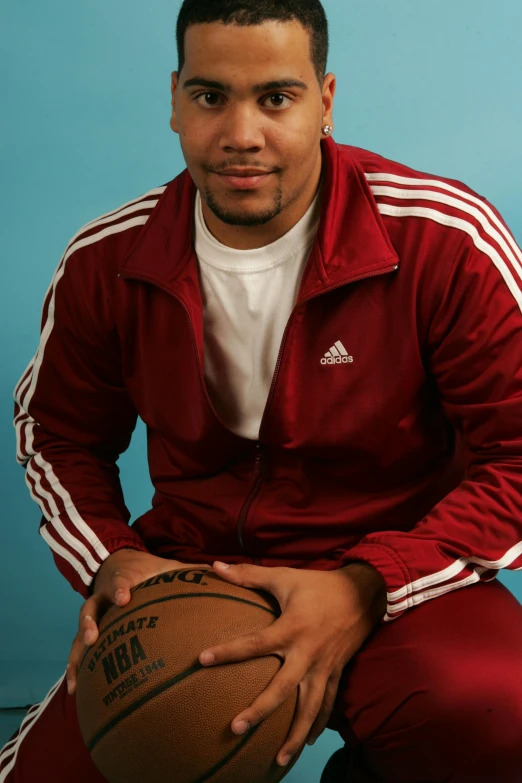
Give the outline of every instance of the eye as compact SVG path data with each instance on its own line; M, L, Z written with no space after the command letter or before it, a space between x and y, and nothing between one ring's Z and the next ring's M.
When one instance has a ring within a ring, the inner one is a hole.
M284 101L292 102L292 98L283 94L279 93L275 93L266 97L263 102L270 101L272 105L268 104L268 108L288 108L289 104L285 104Z
M212 92L204 92L206 93L201 93L195 96L193 99L201 105L209 108L221 105L219 102L221 97L218 93ZM199 99L204 99L203 101Z

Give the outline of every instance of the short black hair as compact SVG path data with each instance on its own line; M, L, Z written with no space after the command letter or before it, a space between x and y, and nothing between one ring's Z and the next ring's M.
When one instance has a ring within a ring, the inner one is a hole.
M185 60L185 48L184 44L186 31L190 25L218 22L243 26L259 25L266 21L274 20L283 22L296 20L309 32L311 44L311 59L321 88L326 71L329 42L327 17L320 0L184 0L177 19L176 35L178 55L178 74L182 70Z

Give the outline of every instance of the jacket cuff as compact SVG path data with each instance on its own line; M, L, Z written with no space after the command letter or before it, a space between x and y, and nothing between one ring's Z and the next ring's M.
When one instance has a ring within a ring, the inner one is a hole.
M404 562L397 556L395 552L387 547L375 544L360 544L346 551L341 560L341 567L357 561L364 562L375 568L381 575L386 583L387 595L387 611L379 623L383 624L395 620L405 612L408 607L399 599L404 599L408 593L407 585L411 584L412 578ZM397 609L396 601L400 601L401 608Z

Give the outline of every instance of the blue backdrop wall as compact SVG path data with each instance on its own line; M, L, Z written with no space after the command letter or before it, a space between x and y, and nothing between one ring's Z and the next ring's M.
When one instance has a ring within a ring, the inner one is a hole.
M83 224L175 176L184 166L178 140L169 127L171 71L176 68L175 25L180 0L91 0L87 3L71 3L66 0L8 0L4 3L1 50L4 91L1 153L3 166L2 217L3 226L1 280L0 477L3 506L1 521L0 590L4 600L0 638L0 707L38 701L63 672L82 600L58 573L46 544L38 535L39 509L30 498L21 467L16 464L12 409L12 390L37 349L42 300L68 240ZM329 67L338 77L335 111L335 140L365 147L425 171L460 179L495 203L522 244L522 156L520 151L522 58L519 35L522 24L522 4L517 0L440 0L436 3L420 3L416 0L324 0L332 31ZM149 507L152 491L147 470L144 431L140 423L128 452L120 460L123 488L133 519ZM501 578L522 600L522 575L503 572Z

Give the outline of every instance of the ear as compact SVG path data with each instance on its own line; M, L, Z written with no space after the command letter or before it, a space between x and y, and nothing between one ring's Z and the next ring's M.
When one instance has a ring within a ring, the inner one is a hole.
M324 78L322 93L323 115L322 125L329 125L333 127L333 105L336 86L336 79L334 73L328 73Z
M177 133L179 132L176 111L175 107L176 97L176 93L178 82L178 72L174 71L171 75L171 102L172 110L170 120L170 126L173 131Z

